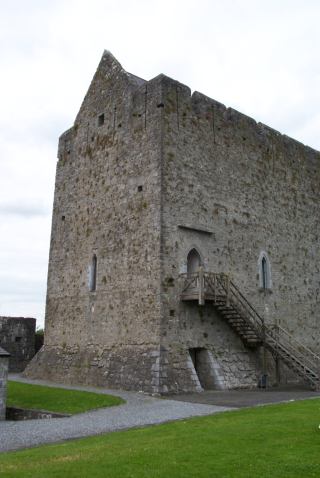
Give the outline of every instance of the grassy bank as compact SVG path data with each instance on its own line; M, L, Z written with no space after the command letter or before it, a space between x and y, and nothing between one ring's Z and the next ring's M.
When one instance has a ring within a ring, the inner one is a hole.
M17 477L48 478L69 476L68 478L90 477L127 478L225 478L303 478L320 476L320 399L239 410L205 417L187 420L151 427L120 432L53 445L0 455L0 475L9 478Z
M73 414L82 412L93 409L117 405L125 402L121 398L109 395L100 394L89 392L42 386L38 385L33 385L19 382L9 381L8 386L7 406L20 408L45 410L60 413Z

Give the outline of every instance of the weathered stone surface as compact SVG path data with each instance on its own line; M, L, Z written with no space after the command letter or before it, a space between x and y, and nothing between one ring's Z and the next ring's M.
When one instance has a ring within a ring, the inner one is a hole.
M9 362L9 355L5 350L0 347L0 420L4 420L6 415L6 400L7 382L7 378Z
M36 319L32 318L18 317L6 317L0 316L0 345L4 347L10 354L9 367L9 372L22 372L35 354L35 337Z
M238 112L215 101L163 75L146 82L126 72L110 53L105 52L72 128L61 136L59 145L48 281L45 345L27 371L29 376L163 392L200 390L208 383L217 388L253 387L257 385L263 362L261 351L248 349L209 303L203 306L181 302L179 274L186 271L188 251L196 247L206 270L228 273L269 324L277 321L314 350L319 350L319 328L316 318L319 314L318 216L319 194L319 153ZM267 253L271 270L270 287L262 291L258 259ZM211 378L203 381L191 357L193 349ZM97 259L96 289L92 291L92 264L94 254ZM274 372L273 358L267 354L269 371ZM281 371L284 380L290 378L284 366Z

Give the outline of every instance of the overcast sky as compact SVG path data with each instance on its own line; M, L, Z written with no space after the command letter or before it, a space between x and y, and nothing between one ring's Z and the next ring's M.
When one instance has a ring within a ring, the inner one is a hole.
M146 79L164 73L201 92L315 148L320 150L320 2L316 0L196 0L135 0L0 0L0 162L0 315L31 316L38 318L38 326L44 322L46 279L58 136L72 124L104 49L110 49L126 70Z

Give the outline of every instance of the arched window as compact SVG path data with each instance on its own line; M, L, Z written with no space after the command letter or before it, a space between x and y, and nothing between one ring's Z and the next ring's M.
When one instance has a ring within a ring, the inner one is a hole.
M198 272L199 268L202 264L201 258L199 252L194 248L189 251L187 258L187 271L188 275Z
M267 289L268 287L268 275L267 266L267 262L265 257L263 257L261 263L262 284L262 288Z
M91 292L96 290L96 286L97 268L97 257L95 253L92 258L92 259L90 267L89 287L89 289Z
M260 253L259 262L259 276L260 288L265 289L263 290L270 289L271 289L272 285L271 278L271 271L269 258L265 252Z

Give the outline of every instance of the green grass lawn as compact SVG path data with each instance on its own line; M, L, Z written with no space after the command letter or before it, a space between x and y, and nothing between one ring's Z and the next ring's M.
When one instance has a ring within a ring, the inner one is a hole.
M0 454L0 476L31 478L54 478L58 477L79 478L89 477L128 478L258 478L303 478L320 476L320 400L316 399L297 402L246 409L150 427L120 432L21 451Z
M42 386L38 385L33 385L9 380L8 385L7 406L20 408L45 410L53 412L72 414L78 413L93 409L117 405L125 402L119 397L89 392Z

